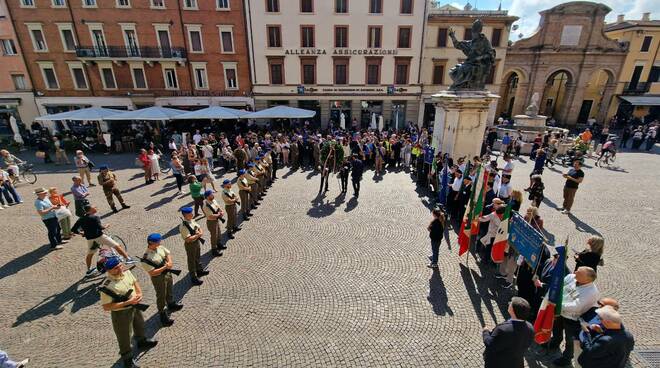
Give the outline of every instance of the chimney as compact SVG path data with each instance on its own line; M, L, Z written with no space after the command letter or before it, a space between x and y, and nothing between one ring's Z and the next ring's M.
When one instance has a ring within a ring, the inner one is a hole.
M621 23L624 22L624 14L619 14L617 17L617 23Z
M640 20L645 21L650 21L650 12L645 12L644 14L643 12L642 19Z

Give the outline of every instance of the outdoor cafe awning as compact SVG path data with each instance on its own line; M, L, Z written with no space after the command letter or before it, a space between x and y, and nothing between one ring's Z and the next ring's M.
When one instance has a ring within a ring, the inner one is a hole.
M179 115L186 113L186 111L157 106L154 106L138 110L126 111L104 119L112 121L117 120L131 120L166 121L170 120Z
M307 118L311 118L315 116L316 112L312 110L308 110L297 108L282 105L277 106L244 115L242 118L255 119L275 119L279 118L284 119Z
M628 102L634 106L660 106L660 96L618 96L622 99Z
M213 120L234 119L238 119L242 116L251 113L244 110L240 110L218 106L211 106L206 108L181 114L174 117L173 120Z

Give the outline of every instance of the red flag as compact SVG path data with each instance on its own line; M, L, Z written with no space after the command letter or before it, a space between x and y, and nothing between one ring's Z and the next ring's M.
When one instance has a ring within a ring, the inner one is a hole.
M543 301L536 319L534 323L534 329L535 333L534 340L539 344L543 344L549 341L551 337L555 315L555 304L548 302L547 296Z

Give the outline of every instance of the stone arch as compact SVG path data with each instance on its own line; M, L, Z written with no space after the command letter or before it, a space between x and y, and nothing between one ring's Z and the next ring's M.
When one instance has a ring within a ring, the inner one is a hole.
M498 102L497 112L497 116L510 118L520 113L521 108L524 104L524 98L529 80L528 72L522 68L518 67L514 67L508 69L504 72L499 92L500 98Z
M577 123L585 123L592 118L599 122L603 121L607 112L607 108L609 104L616 85L615 73L611 69L604 67L596 67L590 75L583 89L582 99L577 118Z
M569 68L560 67L553 70L546 75L542 97L540 101L539 107L542 114L561 122L562 117L569 108L570 103L567 99L569 90L574 84L576 80L575 75Z

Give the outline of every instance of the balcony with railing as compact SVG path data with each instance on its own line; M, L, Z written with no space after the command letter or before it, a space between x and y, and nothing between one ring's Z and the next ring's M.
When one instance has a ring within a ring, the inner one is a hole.
M649 92L652 83L648 82L639 82L635 83L627 82L624 85L623 91L623 95L639 95L644 94Z
M175 61L183 61L188 57L185 48L177 47L137 47L115 46L95 47L97 46L78 46L76 49L76 55L79 59L86 60L133 60L156 61L164 60Z

